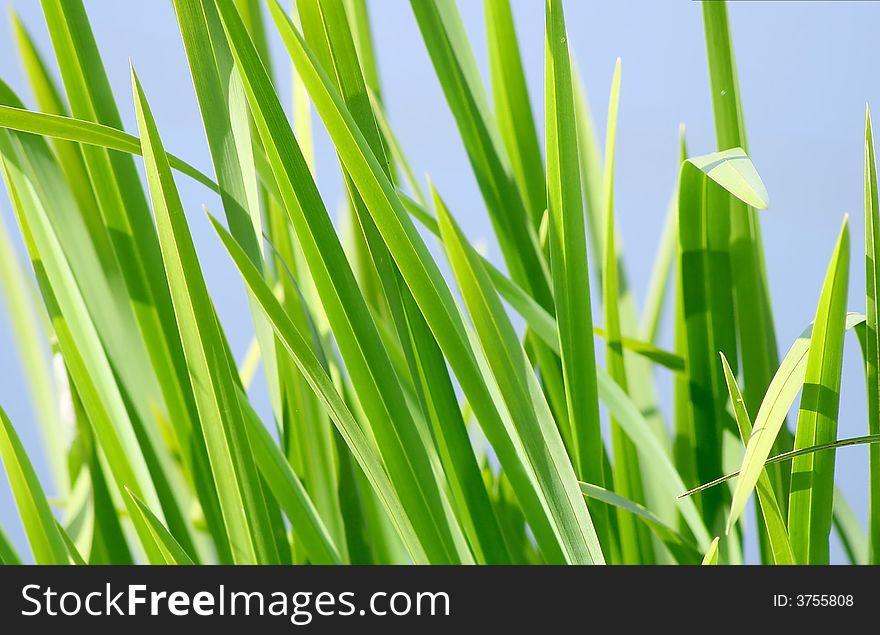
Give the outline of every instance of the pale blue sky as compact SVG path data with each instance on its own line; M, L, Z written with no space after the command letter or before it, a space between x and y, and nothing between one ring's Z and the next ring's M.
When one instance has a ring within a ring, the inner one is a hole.
M751 155L770 192L771 208L762 214L762 227L779 343L784 350L812 318L826 265L844 212L850 212L853 243L850 309L863 312L862 165L865 102L880 105L880 81L877 77L879 5L875 3L737 2L729 6ZM689 0L600 2L566 1L569 42L582 69L598 125L602 131L613 61L620 55L623 67L617 157L616 204L632 286L643 297L668 199L676 177L677 128L685 122L690 153L701 154L715 149L700 5ZM472 238L486 238L492 233L472 174L407 0L373 0L370 5L386 102L393 126L418 172L429 173ZM135 127L129 80L129 58L137 69L168 148L209 173L211 165L171 1L86 0L86 5L127 129ZM213 296L235 352L243 352L251 336L243 291L218 242L200 214L193 213L193 229ZM46 475L5 311L0 311L0 402L15 423L40 473ZM527 75L540 122L543 67L543 1L513 0ZM848 342L841 400L841 437L866 433L863 377L855 340ZM836 472L861 521L866 519L867 453L861 448L839 451ZM326 137L319 133L317 143L319 184L331 209L341 197L336 161ZM0 76L31 103L6 20L0 31ZM458 2L482 69L487 66L481 1ZM37 0L15 0L11 2L46 53L51 49ZM5 481L0 477L0 522L20 546L24 538ZM185 206L195 212L203 202L216 209L218 203L208 192L186 179L178 179ZM280 44L273 47L280 90L289 90L288 70ZM5 193L0 197L0 211L8 225L14 224ZM669 379L660 372L661 387L668 395ZM489 255L497 260L497 247L489 240Z

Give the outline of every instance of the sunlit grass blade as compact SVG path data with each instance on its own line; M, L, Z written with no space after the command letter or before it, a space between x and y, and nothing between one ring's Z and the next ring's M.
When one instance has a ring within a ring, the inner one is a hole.
M866 105L865 142L865 195L866 303L866 327L865 348L867 395L868 431L872 434L880 434L880 341L878 337L878 318L880 314L880 255L877 250L880 245L880 211L874 150L870 113ZM869 529L870 563L880 564L880 446L872 446L869 450Z
M561 1L548 0L546 4L545 65L547 184L550 225L549 237L552 278L567 409L567 417L577 473L582 480L601 486L606 482L603 465L604 448L600 426L595 370L595 353L591 325L592 314L586 242L586 233L582 201L569 51L566 42L566 31ZM606 549L611 549L611 539L606 507L597 504L595 513L598 532Z
M765 524L775 564L795 564L786 526L786 521L782 514L767 473L762 470L757 482L758 501L761 507L761 517ZM727 360L722 353L721 359L735 418L743 443L747 444L751 438L753 429L738 384Z
M484 5L493 101L495 117L507 154L510 159L512 171L532 222L536 228L547 205L546 189L542 156L527 86L511 7L509 0L485 0Z
M58 529L44 492L16 432L4 411L0 408L0 454L19 512L36 564L67 564L69 560L66 545Z
M444 246L488 361L509 410L515 414L515 420L530 460L535 467L549 507L548 512L554 520L566 561L574 563L604 563L604 557L589 513L578 488L574 470L533 371L485 270L441 201L435 197Z
M751 162L741 148L686 160L682 165L680 175L678 217L679 229L680 267L690 383L690 394L693 422L695 461L698 479L705 482L721 472L721 451L722 429L734 427L726 410L727 392L718 353L724 353L728 359L736 359L737 347L729 253L730 235L729 201L734 197L749 201L757 207L766 207L766 191ZM723 490L715 490L702 499L704 516L711 528L720 520Z
M606 363L609 375L625 393L629 391L622 341L619 299L618 259L615 229L616 222L614 212L614 170L616 134L620 86L620 59L615 66L608 112L603 190L605 229L605 238L602 292L606 334ZM612 472L615 491L625 497L640 503L644 501L644 491L641 472L635 446L612 417L611 422L612 454ZM651 563L653 559L653 548L644 527L635 523L629 514L618 513L618 528L622 561L626 563Z
M154 543L153 551L161 555L162 559L150 562L156 565L190 565L194 563L191 558L168 531L161 522L142 501L137 498L130 490L126 490L125 495L130 498L131 502L139 517L139 521L149 528L149 533Z
M679 564L695 564L701 560L702 554L691 543L652 512L641 505L625 498L614 492L588 483L580 482L579 485L582 492L586 497L596 499L632 515L652 531L657 538L669 549Z
M823 286L813 327L795 438L795 450L831 441L836 438L840 383L846 315L846 303L849 257L849 236L847 223L845 219ZM809 564L827 563L829 555L828 535L831 529L835 454L831 452L796 457L792 465L788 522L792 546L798 562Z
M174 181L153 119L137 79L132 70L132 81L139 130L144 140L144 161L160 238L162 257L170 284L176 320L181 332L184 352L213 475L216 483L224 522L235 563L278 563L279 559L261 486L248 441L243 417L235 391L236 381L233 364L227 355L219 324L204 281Z
M0 109L0 127L86 144L127 153L140 155L142 152L138 138L113 127L84 120L47 113L33 112L19 108L2 105ZM169 153L168 157L172 167L212 190L219 192L219 187L212 179L178 157Z
M704 557L702 561L702 565L717 565L719 553L718 552L720 537L715 537L712 542L709 549L706 552Z

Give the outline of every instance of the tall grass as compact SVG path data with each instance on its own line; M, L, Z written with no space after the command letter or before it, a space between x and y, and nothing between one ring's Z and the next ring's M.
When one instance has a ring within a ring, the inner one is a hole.
M468 241L440 191L417 179L386 115L365 0L297 0L288 9L271 0L173 0L212 160L212 177L167 152L134 68L131 97L113 94L81 0L42 0L54 55L46 59L13 15L16 43L37 103L31 111L0 81L0 166L29 262L19 262L6 226L0 232L0 280L53 482L48 500L13 423L0 409L0 455L36 563L434 563L709 564L742 562L747 502L754 497L761 563L827 564L833 527L854 563L880 562L880 347L877 336L878 196L870 117L865 132L866 307L846 307L851 242L845 218L815 310L798 340L777 346L757 211L768 206L768 194L749 157L725 4L709 1L703 7L718 152L694 158L682 147L679 179L658 249L647 302L640 312L628 284L614 207L614 163L621 64L614 69L604 150L600 150L582 82L571 58L562 0L546 0L544 122L534 118L509 0L485 0L491 81L485 87L453 1L412 0L412 10L458 131L503 256L503 273ZM198 213L206 215L247 290L255 340L238 366L209 292L189 227ZM854 439L836 438L843 343L849 329L861 342L868 389L867 435ZM863 535L834 484L835 450L852 444L870 444L870 524ZM315 181L310 109L314 109L333 143L347 196L347 226L337 231ZM273 82L267 34L279 35L294 74L294 107L290 118ZM176 181L190 178L219 195L222 210L183 209ZM271 420L261 420L248 396L257 364L263 365ZM662 372L674 375L674 416L663 417L655 377ZM116 98L134 99L138 134L123 133ZM673 351L657 345L660 315L675 313ZM0 563L22 560L0 530ZM431 254L425 236L440 245L452 275ZM728 475L730 455L743 456L739 471Z

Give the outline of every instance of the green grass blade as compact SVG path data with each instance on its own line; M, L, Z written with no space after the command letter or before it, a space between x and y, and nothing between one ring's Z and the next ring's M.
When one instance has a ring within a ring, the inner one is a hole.
M675 557L679 564L695 564L701 560L702 554L690 542L651 511L639 504L627 499L612 491L588 483L580 482L579 486L584 496L598 500L615 507L632 515L652 531L657 538L666 546Z
M720 537L715 537L713 540L702 561L702 565L717 565L719 553L718 552Z
M550 0L546 3L545 98L547 103L546 118L547 186L550 223L550 256L562 367L565 389L568 421L578 476L584 480L603 487L606 480L602 458L604 450L600 426L595 370L595 353L591 325L592 314L586 244L586 233L582 203L569 51L566 42L566 31L561 1ZM607 550L611 543L606 507L598 505L595 512L597 528Z
M840 383L846 315L846 303L849 257L849 237L847 223L845 219L823 286L813 327L795 438L795 450L831 441L836 438ZM829 551L828 536L831 530L833 502L834 452L827 452L796 457L792 465L788 523L793 551L798 561L807 564L828 563Z
M34 558L37 564L67 564L69 560L66 545L56 525L56 521L37 477L16 432L4 411L0 407L0 454Z
M243 418L235 392L236 379L202 274L170 168L150 112L137 79L132 70L132 82L139 130L144 140L144 160L159 232L162 256L170 284L177 324L181 331L184 352L213 475L217 486L223 518L235 563L277 563L279 556L268 527L270 522L246 434Z
M775 564L795 564L786 526L786 522L783 516L768 476L763 470L758 479L757 486L758 498L761 509L761 516L765 524ZM741 438L744 444L748 443L752 435L753 429L741 392L728 362L722 353L721 358L731 402Z
M21 560L10 540L6 534L2 526L0 526L0 565L16 565L21 564Z
M723 429L734 425L726 410L727 392L718 353L722 351L728 359L736 359L737 347L729 253L730 235L729 201L735 197L748 200L761 207L766 205L766 191L752 164L741 148L686 160L681 166L679 190L679 229L680 267L690 383L697 477L704 482L721 472L721 442ZM723 490L717 490L704 497L704 515L711 528L718 521L723 499Z
M617 263L618 257L615 233L616 220L614 213L614 174L615 144L620 86L620 59L615 66L609 104L605 159L603 197L604 203L605 239L602 293L606 334L606 362L609 375L626 393L629 389L622 342L620 308L620 294ZM644 502L644 489L639 461L635 446L612 417L611 424L612 452L612 472L615 491L626 498L639 502ZM640 563L649 564L653 562L653 549L647 533L642 525L635 523L631 515L620 512L617 519L622 562L629 564Z
M730 257L732 268L732 280L736 297L736 314L738 339L741 351L740 367L743 377L743 392L749 414L754 417L778 365L778 353L757 211L749 207L750 201L743 199L744 203L733 199L730 203ZM737 147L748 150L739 85L725 2L702 2L703 14L713 109L718 150L722 151ZM788 477L782 471L772 470L770 477L784 513L787 505ZM779 439L776 450L783 451L789 447L787 435Z
M141 155L142 151L139 139L116 128L80 119L45 113L32 112L19 108L2 105L0 109L0 127L54 138L67 140L132 154ZM219 186L209 177L176 156L169 154L168 158L172 167L216 192L220 192Z
M880 211L874 150L870 113L866 105L865 144L865 238L866 260L866 312L867 318L865 344L867 395L868 429L870 434L880 434L880 341L878 337L878 318L880 314L880 256L877 252L880 245ZM869 527L870 563L880 564L880 446L872 446L869 451Z
M583 563L604 563L604 557L589 513L577 486L574 470L525 354L482 265L441 201L435 199L444 245L480 340L509 410L516 415L516 423L527 452L546 494L546 500L568 562Z
M513 174L533 224L537 228L547 204L547 197L542 156L527 87L511 8L509 0L485 0L484 6L494 111L499 130L510 161Z
M254 458L266 483L290 521L293 532L302 543L313 564L342 564L340 553L307 492L267 430L244 397L240 397L241 406L245 413L245 418Z
M154 542L153 551L162 555L161 559L153 561L150 564L159 565L192 565L193 561L156 516L152 513L148 507L129 490L126 490L125 495L129 498L138 516L138 521L148 527L150 536Z

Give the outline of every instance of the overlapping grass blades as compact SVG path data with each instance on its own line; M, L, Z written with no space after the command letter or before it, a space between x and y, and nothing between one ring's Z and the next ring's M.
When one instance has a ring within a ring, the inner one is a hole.
M813 322L778 364L757 212L768 205L768 195L749 157L725 4L705 2L703 13L719 152L689 159L681 136L679 172L642 310L629 283L619 219L632 211L614 206L615 164L620 65L614 69L603 153L571 49L580 28L564 21L562 0L545 0L544 135L539 134L515 18L510 0L484 0L489 71L486 85L455 3L450 0L412 0L413 14L455 123L503 256L503 266L480 254L457 222L472 210L451 210L396 138L365 0L296 0L288 10L275 0L174 0L174 8L211 158L210 176L165 151L140 82L132 75L138 137L125 131L82 0L42 0L55 57L43 56L22 21L13 17L14 36L39 111L30 111L0 82L0 166L31 269L18 262L12 236L0 235L0 278L53 475L47 499L12 424L0 410L0 456L36 563L489 563L732 563L740 561L747 527L739 520L755 491L762 563L826 563L832 527L852 562L876 561L880 539L877 306L877 191L870 117L865 132L866 314L845 312L849 240L843 228ZM194 241L172 169L218 194L224 220L207 216L246 288L254 338L238 368L206 284ZM868 385L867 435L835 438L844 331L853 328L860 339ZM869 445L870 529L866 537L833 480L834 452L851 445ZM332 219L316 185L311 109L316 111L338 157L345 197L342 220ZM667 423L656 374L674 372L674 422ZM275 83L290 61L293 73L292 123ZM736 452L739 438L746 447L740 471L724 475L722 459ZM23 559L0 529L0 563ZM801 392L797 429L788 430L785 417ZM255 409L257 389L268 391L266 420ZM666 314L673 315L674 346L663 342ZM451 274L433 256L425 239L436 240ZM276 35L288 55L274 53Z

